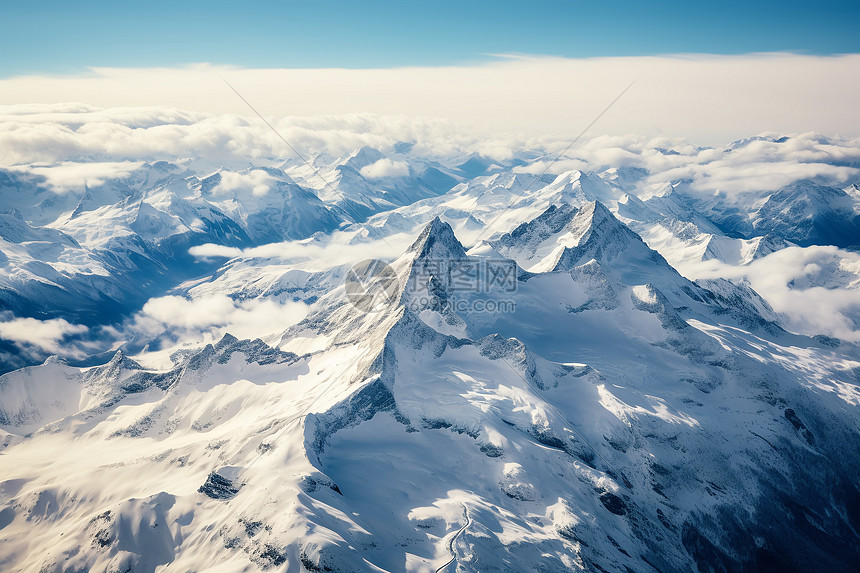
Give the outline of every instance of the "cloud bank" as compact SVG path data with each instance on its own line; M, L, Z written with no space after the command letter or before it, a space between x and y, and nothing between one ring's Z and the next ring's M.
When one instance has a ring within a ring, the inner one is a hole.
M638 133L684 137L708 144L721 144L761 131L794 132L814 131L851 136L860 136L860 116L856 112L856 94L860 88L860 55L810 56L787 54L756 54L740 56L689 55L574 59L506 55L495 62L462 66L380 69L240 69L202 64L180 69L132 69L96 68L81 76L24 76L0 80L0 104L51 104L77 101L100 107L168 106L200 113L254 115L223 81L227 81L265 116L274 117L358 114L442 118L492 133L518 132L530 136L550 134L571 137L584 128L630 81L637 80L632 89L599 122L592 134ZM171 124L189 118L184 112L164 111Z

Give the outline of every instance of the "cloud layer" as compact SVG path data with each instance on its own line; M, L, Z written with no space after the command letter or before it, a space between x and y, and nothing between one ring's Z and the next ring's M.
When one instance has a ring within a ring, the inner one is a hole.
M474 153L502 160L516 156L548 158L523 167L521 171L559 173L573 169L593 170L601 166L646 168L650 173L649 183L658 191L669 182L687 181L692 189L708 194L774 190L800 178L815 178L830 184L847 184L860 180L860 137L825 136L817 133L770 133L739 146L705 147L689 139L644 135L600 135L583 137L554 164L549 162L572 142L564 138L487 135L443 119L358 115L272 119L273 126L303 157L346 155L366 145L391 154L399 141L411 142L413 155L450 163ZM287 161L302 165L294 152L262 120L231 115L213 115L155 108L138 109L126 108L105 109L59 104L0 107L0 165L40 175L58 194L125 176L143 161L174 160L203 174L224 167L238 171L252 165L277 166ZM265 194L272 178L262 170L241 173L225 172L215 192ZM400 159L385 158L362 169L362 174L372 180L407 175L410 166Z
M854 95L860 87L860 55L824 57L783 54L756 54L743 56L714 56L692 55L576 59L510 56L485 64L439 67L379 69L240 69L200 65L179 69L94 69L84 76L19 77L0 80L0 104L39 104L78 101L101 107L138 106L167 106L206 113L255 116L224 82L223 77L264 116L273 117L363 114L443 118L492 133L520 132L529 136L550 134L570 138L584 128L633 79L636 85L599 121L592 134L638 133L686 137L706 144L720 144L761 131L796 132L814 131L860 137L860 123ZM165 110L164 115L181 121L189 115Z

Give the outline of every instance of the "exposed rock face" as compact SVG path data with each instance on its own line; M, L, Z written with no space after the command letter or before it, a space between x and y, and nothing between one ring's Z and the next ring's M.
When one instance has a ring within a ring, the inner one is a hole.
M208 476L204 484L197 490L211 498L223 500L234 498L239 490L232 481L215 472L211 472Z

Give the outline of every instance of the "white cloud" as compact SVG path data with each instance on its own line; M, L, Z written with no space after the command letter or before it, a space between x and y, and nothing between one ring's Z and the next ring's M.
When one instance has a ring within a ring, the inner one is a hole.
M86 326L72 324L64 319L39 320L31 318L8 318L0 322L0 338L11 341L19 345L28 345L53 354L70 355L68 354L78 354L60 343L69 336L82 334L88 331Z
M335 231L329 235L321 238L273 243L242 249L222 246L210 243L189 248L189 253L193 256L201 258L222 257L253 259L277 259L295 264L304 263L305 270L324 270L337 265L348 264L369 258L393 259L401 255L415 238L415 234L410 232L391 235L383 239L369 240L357 240L355 233Z
M227 296L214 296L196 300L189 300L183 297L173 295L150 299L142 308L142 313L146 316L154 319L168 326L173 326L183 328L199 328L213 326L221 326L228 323L235 308L233 301Z
M384 158L362 168L361 167L360 174L367 179L379 179L389 177L401 177L409 175L409 167L408 163L401 161L394 161L388 158Z
M46 166L27 166L18 168L44 177L47 182L54 191L61 194L74 190L78 191L87 186L91 187L101 185L107 180L125 177L141 166L143 162L124 161L120 162L73 162L65 161L56 165Z
M767 300L774 310L788 317L787 328L791 331L809 335L824 334L860 343L860 255L844 251L832 246L813 246L805 248L796 247L786 248L754 261L749 266L733 266L713 260L685 264L679 267L685 276L692 278L722 278L746 279L755 290Z
M68 106L60 104L56 106L40 106L40 111L32 110L22 122L16 106L0 109L0 166L36 164L43 166L65 162L90 162L97 158L115 162L169 159L203 171L213 171L223 167L236 171L245 170L250 164L275 166L286 160L296 160L294 152L267 126L258 119L248 119L235 115L213 116L152 108L133 110L124 108L56 114L53 108L66 110ZM415 152L431 156L474 152L510 155L514 149L523 147L524 140L504 136L492 137L445 120L410 117L360 115L309 117L293 117L271 120L279 133L306 157L323 152L337 156L352 152L366 145L389 152L399 140L416 142ZM240 187L263 192L263 171L250 171L245 180L226 181L227 188Z
M308 310L306 305L298 302L290 302L282 303L269 299L240 301L229 325L229 332L240 338L256 338L269 333L280 332L297 323L307 315Z
M147 337L157 337L172 343L179 342L183 344L206 342L217 339L228 332L240 338L259 338L282 331L307 316L307 306L302 303L290 301L285 302L269 299L255 299L236 301L223 294L208 294L189 298L171 295L150 299L135 317L129 331L140 333Z
M799 179L814 178L835 184L850 182L860 177L860 170L847 164L860 165L860 139L826 137L812 133L793 135L784 141L776 142L783 138L773 137L769 140L754 141L734 149L700 149L678 155L666 155L653 151L643 150L639 163L653 171L652 182L665 182L689 177L693 189L705 192L723 191L729 193L739 193L751 191L772 191Z
M26 122L16 122L22 115L15 106L0 114L0 164L43 175L58 193L126 175L143 161L170 160L202 173L221 169L222 182L212 191L261 197L268 192L274 178L263 170L247 170L249 164L279 166L286 160L302 165L295 155L266 125L236 116L207 116L159 109L133 110L127 108L94 111L88 108L72 114L67 105L27 107ZM658 187L684 179L690 180L691 189L710 194L718 190L729 194L773 190L799 178L817 178L836 185L860 180L860 137L825 136L814 133L798 133L781 142L757 141L732 149L695 146L683 138L653 137L646 135L587 135L551 166L546 158L522 169L537 173L549 165L551 173L602 166L630 166L647 168L652 174L648 183ZM417 118L362 115L290 118L274 121L278 130L307 158L321 152L337 158L367 145L390 153L397 141L413 141L415 154L450 162L474 152L502 159L527 151L553 159L571 143L566 139L489 136L446 121ZM402 160L386 158L362 170L370 178L407 174L408 166Z
M220 183L211 191L216 194L221 193L231 193L235 194L250 193L258 197L266 195L276 178L261 170L251 170L253 171L239 173L227 171L222 171L220 174L221 178Z
M787 248L753 262L749 267L748 275L753 288L764 294L776 311L787 314L791 320L790 326L797 331L808 334L824 333L860 343L860 291L857 284L860 274L852 275L848 267L860 268L860 255L839 250L835 247ZM846 280L846 276L853 277L853 282ZM822 286L810 286L815 283Z
M189 248L189 252L192 256L205 259L212 258L217 258L221 257L226 258L233 258L242 256L243 252L242 249L211 243L207 243Z
M860 180L860 138L826 136L814 133L796 134L761 134L768 138L733 147L697 147L680 138L652 138L640 135L614 136L600 136L584 139L553 164L549 164L567 144L562 142L544 142L549 158L514 170L538 174L548 167L552 175L575 169L588 170L599 166L612 167L632 166L646 168L651 174L645 184L658 188L685 179L690 181L690 189L710 195L717 190L731 195L748 192L773 191L800 179L815 179L828 184L843 185Z

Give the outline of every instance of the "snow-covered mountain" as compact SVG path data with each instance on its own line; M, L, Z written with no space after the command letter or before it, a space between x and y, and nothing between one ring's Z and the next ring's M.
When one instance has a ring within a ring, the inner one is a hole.
M298 164L289 171L302 179L306 185L317 190L320 197L343 210L351 219L362 220L373 214L446 193L463 178L458 169L449 169L433 161L421 161L395 153L392 157L388 157L378 150L370 147L363 147L356 152L346 157L311 168L307 165Z
M0 253L5 268L0 278L0 310L38 319L61 319L88 325L116 325L146 302L189 279L210 274L218 265L188 253L191 247L207 244L236 249L307 237L319 232L332 232L345 221L312 192L295 184L285 173L276 169L251 169L239 172L216 173L202 179L163 161L154 165L144 164L139 170L93 189L88 187L77 202L66 201L47 209L45 200L23 212L15 207L0 217ZM20 206L26 206L30 187L4 191ZM56 193L43 189L36 195Z
M854 188L800 179L771 191L745 191L732 196L698 192L694 180L663 181L654 168L602 165L544 173L547 153L534 149L496 160L473 152L424 157L403 141L386 151L370 148L198 173L175 158L128 163L78 190L57 191L58 173L78 173L82 166L15 166L2 172L0 228L0 569L11 571L804 571L850 571L860 562L860 454L855 446L860 419L860 256L852 251L860 195ZM729 156L776 139L742 141L719 152ZM662 161L679 161L681 152L662 147L648 150Z
M856 199L841 189L825 186L803 179L773 193L756 213L753 222L753 228L758 233L763 232L780 237L800 245L821 244L857 248L860 244L860 207Z
M682 212L701 214L726 235L748 239L766 236L804 246L815 245L834 245L839 247L856 249L860 243L860 203L857 196L837 187L825 185L808 180L798 180L771 193L754 194L746 199L749 203L734 204L721 196L710 198L691 197L683 192L672 193L671 198L662 197L655 200L665 204L671 202Z

